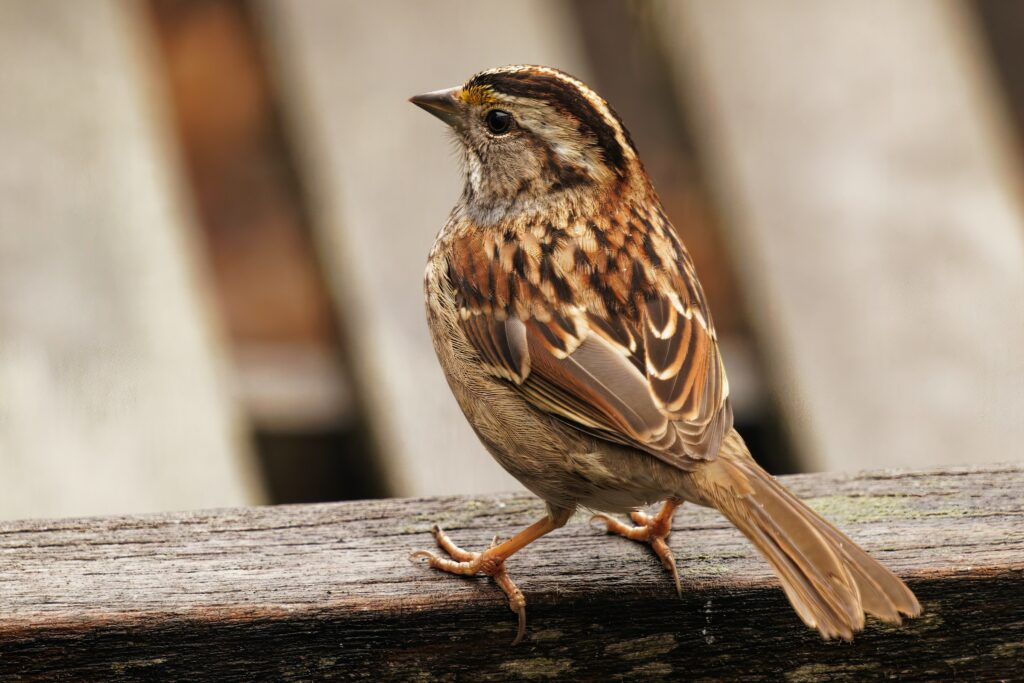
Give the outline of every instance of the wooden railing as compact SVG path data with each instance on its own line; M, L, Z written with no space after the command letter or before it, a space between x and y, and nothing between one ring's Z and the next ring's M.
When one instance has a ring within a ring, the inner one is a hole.
M743 538L713 511L687 506L679 513L671 542L683 571L684 596L680 601L663 569L646 548L577 522L516 554L508 566L528 599L528 633L522 645L511 646L515 623L502 593L484 578L458 579L409 562L411 550L431 546L430 526L437 521L466 547L484 548L496 533L505 538L544 512L539 500L521 495L394 500L235 509L157 515L13 522L0 524L0 679L104 680L166 678L184 680L349 678L370 680L651 679L807 680L895 677L920 680L1016 678L1024 650L1024 465L993 466L964 469L786 477L786 483L910 583L926 609L922 617L895 628L871 620L853 643L825 642L799 622L767 567Z

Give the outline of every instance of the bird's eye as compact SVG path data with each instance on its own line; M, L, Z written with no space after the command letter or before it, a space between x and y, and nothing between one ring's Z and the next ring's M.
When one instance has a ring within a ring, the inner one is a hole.
M502 135L506 133L511 129L513 122L513 118L511 114L502 110L495 109L487 112L485 116L485 122L490 132L495 135Z

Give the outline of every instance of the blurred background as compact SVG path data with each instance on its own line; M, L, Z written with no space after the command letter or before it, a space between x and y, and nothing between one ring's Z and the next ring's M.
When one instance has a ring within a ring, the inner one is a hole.
M450 395L426 335L421 286L426 253L461 189L457 165L441 124L405 102L413 94L461 83L476 70L513 62L562 67L597 88L622 115L703 280L723 345L739 427L759 460L775 473L891 467L926 467L1024 459L1024 176L1020 175L1024 117L1024 4L1011 0L870 2L798 0L746 4L740 0L372 3L269 0L0 0L0 518L44 517L405 495L474 494L519 488L480 447Z

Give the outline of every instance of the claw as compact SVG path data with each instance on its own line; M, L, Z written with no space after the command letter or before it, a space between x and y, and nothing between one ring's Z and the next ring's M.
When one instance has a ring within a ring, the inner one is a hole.
M504 565L504 559L498 559L487 551L498 546L498 536L493 537L488 550L483 553L466 551L456 545L438 525L434 525L432 531L438 546L448 554L451 559L440 557L427 550L417 550L410 554L409 559L414 562L421 559L428 560L430 567L455 574L464 575L473 575L481 573L491 576L508 597L510 609L517 614L518 620L516 636L512 642L513 646L522 641L525 635L526 625L525 598L519 589L511 579Z
M409 554L408 559L414 563L418 563L418 560L423 559L430 561L437 559L435 555L429 551L423 550L417 550Z
M510 610L516 613L518 617L518 623L516 635L512 642L512 646L520 643L525 635L526 623L525 598L522 593L510 578L504 567L499 573L494 576L495 581L501 587L508 597Z
M673 579L678 597L682 599L682 594L681 581L676 560L673 552L663 538L656 538L651 540L651 545L656 555L660 558L663 565L670 573Z
M635 541L648 543L665 568L670 572L678 595L682 597L681 579L673 552L665 540L671 531L671 519L678 502L670 500L655 517L640 511L631 511L630 516L636 526L631 526L605 514L594 515L590 521L601 520L605 525L606 533L613 533Z
M518 645L524 638L526 627L526 618L525 605L517 610L518 614L518 624L517 633L511 644L513 646Z

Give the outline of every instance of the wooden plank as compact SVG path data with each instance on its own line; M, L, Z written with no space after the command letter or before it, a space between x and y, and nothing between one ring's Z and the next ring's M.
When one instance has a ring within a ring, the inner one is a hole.
M0 3L0 251L0 517L76 515L242 504L261 500L240 435L239 425L219 379L224 370L218 341L212 333L186 233L191 219L177 192L178 180L149 69L148 36L137 5L112 1L92 2L87 11L72 3L48 1Z
M947 2L823 2L803 0L769 3L692 0L660 4L660 27L700 129L699 139L728 225L755 322L766 345L784 409L805 463L815 468L838 469L884 466L919 466L1024 458L1024 390L1024 222L1017 194L1021 177L1003 155L1011 142L994 107L997 101L963 6Z
M485 578L459 579L410 563L410 550L431 546L430 525L438 521L466 548L484 548L495 534L506 538L543 513L540 501L515 494L240 509L130 517L31 521L0 524L0 679L44 677L72 679L305 680L311 678L429 680L581 679L848 680L891 677L912 680L1013 678L1024 651L1024 498L1024 466L1017 464L922 472L878 471L855 475L802 475L783 480L910 583L924 606L925 616L896 628L872 621L852 644L824 642L799 622L763 560L716 512L688 506L679 514L671 544L683 570L684 597L680 601L663 569L647 548L576 522L524 550L508 564L528 600L528 635L521 646L509 646L516 625L502 593Z
M392 0L370 3L268 2L261 6L290 113L292 135L301 149L321 245L354 358L357 392L367 403L392 491L404 496L506 490L517 485L484 451L451 397L428 338L423 307L422 275L431 242L460 194L461 180L444 127L406 102L411 95L459 83L478 70L508 63L532 62L555 64L587 76L564 5L537 1L516 4L514 11L501 2L455 2L409 3Z
M278 120L278 107L249 2L180 2L176 0L148 0L155 41L162 57L159 75L167 87L181 155L210 272L211 294L216 301L233 363L233 397L258 434L317 434L351 428L358 419L338 346L334 308L313 247L287 141ZM304 457L291 458L300 471ZM268 454L259 447L261 459Z

